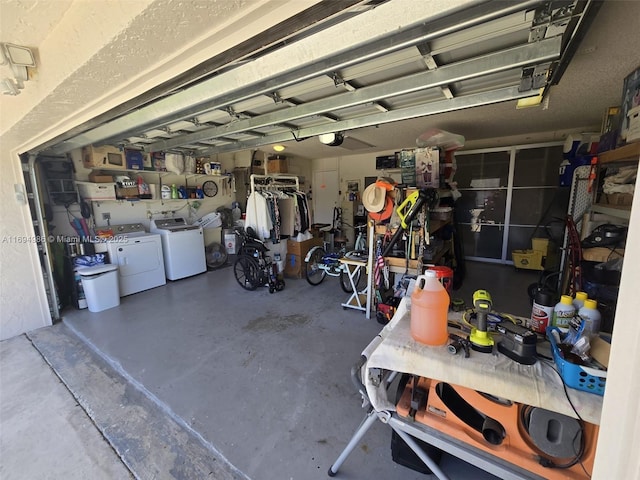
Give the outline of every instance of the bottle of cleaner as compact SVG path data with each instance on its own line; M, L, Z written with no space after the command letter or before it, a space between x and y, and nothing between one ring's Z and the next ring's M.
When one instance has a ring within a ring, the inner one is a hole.
M149 199L151 196L151 192L149 186L140 175L137 178L137 185L139 197L142 199Z
M237 202L233 202L232 205L232 217L234 222L235 222L241 219L242 211L241 213L240 204Z
M560 301L554 306L552 325L558 327L564 328L568 328L570 320L574 317L576 310L573 304L573 300L571 296L567 295L562 295Z
M179 197L178 190L176 184L172 184L171 187L171 199L178 199Z
M586 292L579 291L581 292L576 292L575 297L573 300L573 304L575 308L576 312L578 312L580 308L584 305L585 300L587 300L588 296Z
M418 276L414 290L411 296L410 325L410 331L414 340L427 345L438 346L446 344L448 340L447 326L450 297L443 285L439 282L435 271L428 270L422 275Z
M529 325L532 330L542 334L546 333L547 326L551 325L555 303L556 303L554 294L544 290L538 290L535 295L532 307L532 312Z
M578 312L579 317L585 322L583 333L586 336L592 337L598 335L600 331L601 315L597 308L597 301L589 299L588 298Z

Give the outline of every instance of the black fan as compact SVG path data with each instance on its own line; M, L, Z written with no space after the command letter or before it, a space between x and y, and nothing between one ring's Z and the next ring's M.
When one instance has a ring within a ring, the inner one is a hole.
M214 242L205 247L205 254L207 267L212 270L218 269L226 264L228 256L226 250L222 244Z

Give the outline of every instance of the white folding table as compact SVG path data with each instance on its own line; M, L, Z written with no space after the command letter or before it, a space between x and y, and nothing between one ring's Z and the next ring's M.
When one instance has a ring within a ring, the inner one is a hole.
M341 264L343 264L347 272L350 284L352 288L352 292L347 301L341 304L343 308L350 308L367 312L368 310L367 301L370 282L368 280L366 286L363 290L358 290L357 281L360 275L367 275L367 260L357 260L346 257L344 257L339 260Z

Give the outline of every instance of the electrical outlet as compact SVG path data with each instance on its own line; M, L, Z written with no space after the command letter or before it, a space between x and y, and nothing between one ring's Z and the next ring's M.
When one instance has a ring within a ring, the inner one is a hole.
M102 214L102 219L105 220L110 220L111 217L110 212L105 212L103 213Z

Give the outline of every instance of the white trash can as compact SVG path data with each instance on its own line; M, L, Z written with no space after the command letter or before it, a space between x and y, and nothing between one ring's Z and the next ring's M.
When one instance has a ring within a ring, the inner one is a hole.
M98 312L118 306L120 302L117 265L111 264L107 264L90 267L81 267L76 270L80 276L89 311L94 312Z

